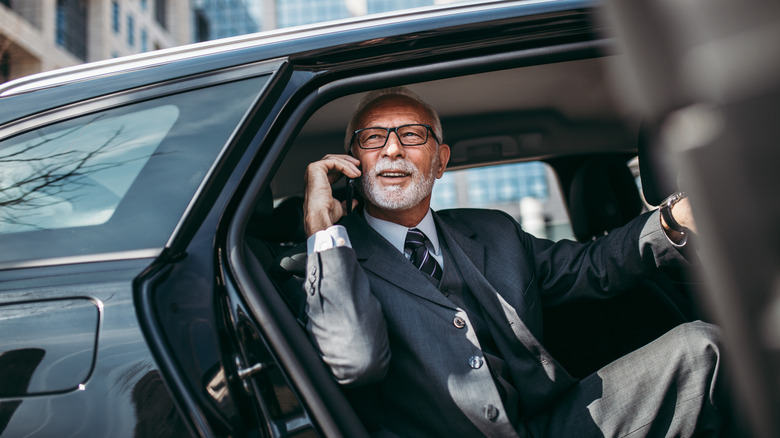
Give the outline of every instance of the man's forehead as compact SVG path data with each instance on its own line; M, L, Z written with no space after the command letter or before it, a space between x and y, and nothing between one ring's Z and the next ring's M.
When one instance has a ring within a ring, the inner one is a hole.
M402 120L406 123L431 123L431 118L426 109L413 99L405 96L384 96L374 101L365 108L358 120L360 125L384 122L382 121L392 122L395 120Z

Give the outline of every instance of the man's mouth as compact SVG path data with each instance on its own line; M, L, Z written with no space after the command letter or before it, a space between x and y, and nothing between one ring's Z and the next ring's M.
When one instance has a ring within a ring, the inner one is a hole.
M409 176L409 173L404 172L392 171L386 171L384 172L379 172L378 176L386 178L401 178Z

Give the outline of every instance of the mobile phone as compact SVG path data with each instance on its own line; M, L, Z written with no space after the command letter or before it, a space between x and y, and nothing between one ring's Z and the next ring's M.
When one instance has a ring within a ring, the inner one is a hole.
M353 207L353 201L355 194L355 179L353 178L346 177L346 213L351 214ZM351 148L347 151L350 156L354 157Z
M354 190L355 179L346 177L346 213L351 214L353 208Z

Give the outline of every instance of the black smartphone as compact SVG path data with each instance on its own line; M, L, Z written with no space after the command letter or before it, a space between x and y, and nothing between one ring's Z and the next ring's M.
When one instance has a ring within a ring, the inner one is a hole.
M353 200L355 196L355 186L354 188L356 182L354 178L346 177L346 213L351 214L353 207ZM350 148L348 151L348 155L354 157L354 156Z
M355 179L346 177L346 213L351 214L353 208L354 190Z

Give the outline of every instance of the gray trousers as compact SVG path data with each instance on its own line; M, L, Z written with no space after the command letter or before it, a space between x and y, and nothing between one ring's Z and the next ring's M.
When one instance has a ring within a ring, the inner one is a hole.
M721 419L716 407L716 381L722 366L718 344L718 328L706 323L694 322L678 326L653 342L619 359L586 378L560 398L550 409L520 425L520 434L536 438L549 437L705 437L719 435Z

